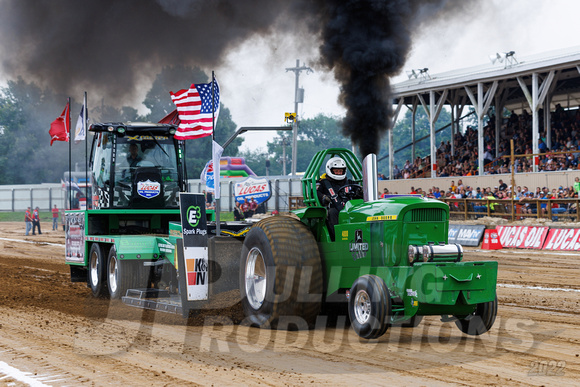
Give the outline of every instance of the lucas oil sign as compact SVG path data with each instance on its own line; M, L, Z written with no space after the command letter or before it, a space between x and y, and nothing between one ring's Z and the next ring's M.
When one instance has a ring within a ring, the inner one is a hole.
M187 301L202 300L208 299L209 280L208 259L208 245L207 226L205 208L205 199L203 194L192 194L180 193L180 201L185 268L185 279L187 291Z
M241 182L236 183L234 191L236 201L243 203L246 198L249 202L252 198L259 204L260 204L268 200L271 196L270 184L268 180L264 178L256 178L250 177Z
M159 195L161 191L161 184L158 182L154 182L150 180L142 181L137 183L137 193L141 196L145 198L150 199L155 197Z

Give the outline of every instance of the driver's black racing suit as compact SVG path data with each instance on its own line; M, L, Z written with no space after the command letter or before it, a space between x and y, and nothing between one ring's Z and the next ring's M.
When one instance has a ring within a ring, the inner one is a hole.
M331 240L335 241L335 236L334 225L338 224L339 213L345 206L346 202L338 196L339 190L342 186L357 184L357 183L351 180L347 179L340 181L335 180L328 176L326 176L317 181L317 193L319 201L323 206L327 206L328 210L327 223ZM349 186L345 190L345 194L349 195Z

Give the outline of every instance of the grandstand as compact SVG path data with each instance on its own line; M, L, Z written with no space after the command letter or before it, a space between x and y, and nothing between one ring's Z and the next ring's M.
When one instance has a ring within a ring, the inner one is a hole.
M532 187L545 187L573 186L575 177L580 176L578 168L580 153L580 113L578 109L580 98L580 46L521 58L514 52L493 54L494 61L484 65L438 74L429 74L427 68L411 72L409 80L393 86L395 113L393 123L404 106L414 112L423 108L430 121L430 154L416 157L414 150L415 137L412 138L413 167L405 174L405 168L394 165L393 157L389 157L389 176L410 178L423 176L428 179L414 180L382 181L381 185L393 191L410 192L411 186L436 187L447 190L451 181L461 177L472 187L493 187L497 185L498 175L511 173L511 163L508 157L512 140L516 156L514 184ZM435 143L435 123L443 106L450 110L452 138L440 144ZM461 132L460 127L467 107L473 107L479 127ZM391 130L389 136L389 156L394 154ZM508 114L488 115L491 107L493 112L504 112L507 108ZM512 178L508 175L502 178L511 183Z

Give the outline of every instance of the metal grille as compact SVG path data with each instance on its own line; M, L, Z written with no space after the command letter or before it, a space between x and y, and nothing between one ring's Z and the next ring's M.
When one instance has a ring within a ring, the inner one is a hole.
M436 208L428 208L424 209L415 209L410 211L405 217L405 222L435 222L446 221L445 212L444 210Z

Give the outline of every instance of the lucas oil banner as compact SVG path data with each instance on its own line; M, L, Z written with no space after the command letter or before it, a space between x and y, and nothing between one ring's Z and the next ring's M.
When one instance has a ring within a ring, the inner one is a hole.
M249 202L252 198L259 204L260 204L266 201L271 197L271 193L270 184L268 180L264 178L258 178L250 177L235 184L234 192L236 201L243 203L246 198Z
M199 300L207 300L208 296L209 283L208 260L208 245L207 226L205 208L205 199L203 194L196 194L180 193L180 200L181 216L184 256L184 261L185 277L188 301Z

